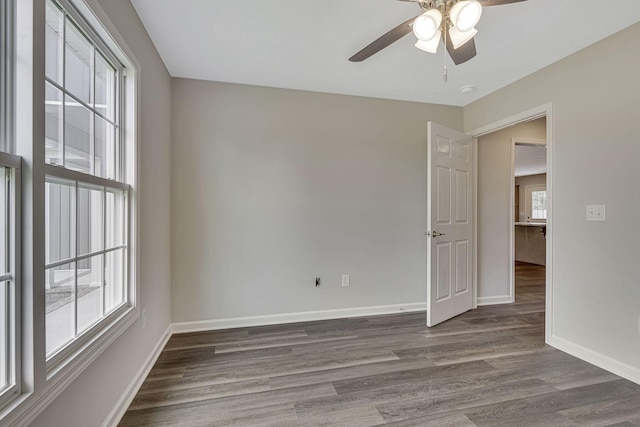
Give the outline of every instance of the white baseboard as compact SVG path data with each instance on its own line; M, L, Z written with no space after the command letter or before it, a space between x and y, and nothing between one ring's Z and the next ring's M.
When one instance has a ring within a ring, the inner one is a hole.
M178 322L172 324L172 333L182 333L212 330L228 329L242 327L260 326L310 321L356 317L422 311L426 311L426 302L414 303L378 306L303 312L256 316L206 320L202 321Z
M171 335L171 325L169 325L143 364L133 378L129 385L105 420L102 426L105 427L117 426L136 395L165 346Z
M509 295L504 296L488 297L477 297L477 305L480 306L492 305L505 304L513 303L514 301L513 297Z
M553 335L546 343L562 351L587 362L606 370L640 385L640 369L614 359L562 338Z

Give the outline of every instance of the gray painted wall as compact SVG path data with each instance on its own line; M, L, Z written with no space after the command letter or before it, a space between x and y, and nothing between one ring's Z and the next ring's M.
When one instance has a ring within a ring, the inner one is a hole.
M422 302L426 301L425 241L426 207L426 124L429 119L459 130L462 123L462 108L180 79L172 79L172 320L178 322ZM351 274L351 287L341 288L341 274ZM314 288L314 277L322 277L321 287Z
M553 222L553 333L560 341L580 346L583 352L602 355L625 364L637 373L640 368L640 337L639 333L640 295L637 269L640 226L636 215L640 210L640 191L637 174L640 155L640 140L638 129L638 115L640 111L640 54L640 23L621 32L486 97L464 108L465 130L470 131L546 103L553 102ZM587 204L605 204L607 222L585 222L585 208Z
M142 331L140 321L136 322L122 335L45 410L35 422L34 426L54 426L83 427L100 425L116 404L170 323L170 152L170 78L166 69L132 6L128 0L99 0L100 4L134 53L141 65L140 132L139 150L140 162L138 195L139 199L140 263L140 306L147 309L147 327Z
M546 125L544 118L509 127L478 138L477 197L477 255L478 303L492 303L501 297L508 298L511 292L510 285L510 276L512 267L510 263L510 243L511 215L513 208L511 204L511 184L512 180L511 165L511 138L516 137L546 139Z

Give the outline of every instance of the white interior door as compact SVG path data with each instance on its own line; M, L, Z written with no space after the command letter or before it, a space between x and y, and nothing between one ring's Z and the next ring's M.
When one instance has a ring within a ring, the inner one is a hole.
M428 126L428 161L427 230L427 326L433 326L469 310L473 307L472 271L473 253L473 223L472 219L473 187L473 162L472 137L429 121Z

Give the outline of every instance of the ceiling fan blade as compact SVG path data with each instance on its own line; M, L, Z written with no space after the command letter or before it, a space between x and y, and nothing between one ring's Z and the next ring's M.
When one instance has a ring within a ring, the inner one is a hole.
M474 39L472 39L456 49L453 46L449 33L447 32L446 48L451 58L456 65L459 65L470 60L477 55L476 48Z
M412 31L411 23L415 20L416 16L404 22L386 33L374 41L350 58L349 61L354 62L360 62L366 59L392 44Z
M513 3L524 1L527 1L525 0L479 0L479 1L484 7L491 6L495 6Z

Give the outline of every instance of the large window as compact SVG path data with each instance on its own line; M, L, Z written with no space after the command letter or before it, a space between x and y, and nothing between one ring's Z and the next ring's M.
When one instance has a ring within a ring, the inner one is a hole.
M3 1L0 5L0 157L0 408L19 394L20 390L20 295L19 231L20 211L20 159L12 153L14 149L12 126L13 79L12 36L12 1Z
M48 0L46 7L45 157L46 165L45 209L46 227L45 255L46 259L46 351L49 362L54 365L92 336L129 305L128 254L128 199L129 187L126 183L122 131L123 66L77 12L67 3Z
M42 397L53 399L69 384L136 319L135 228L136 101L138 68L134 57L102 10L92 10L93 0L52 0L38 1L0 0L0 425L23 425L33 415L44 409Z

